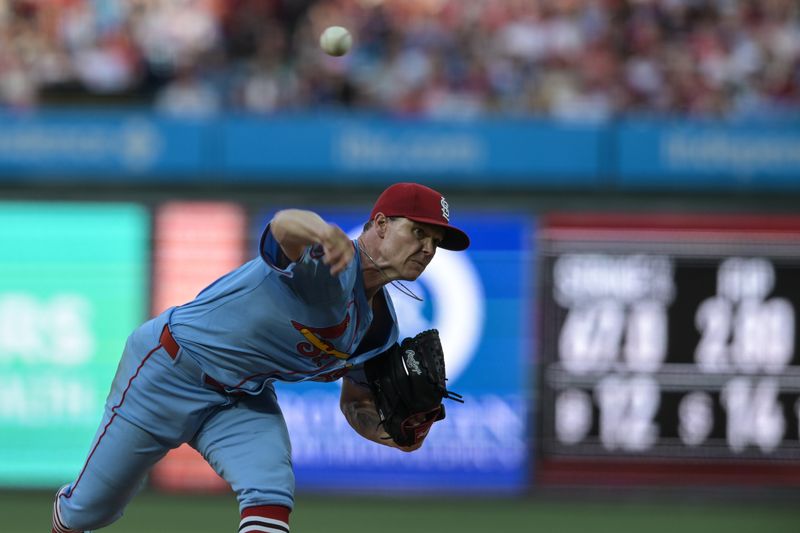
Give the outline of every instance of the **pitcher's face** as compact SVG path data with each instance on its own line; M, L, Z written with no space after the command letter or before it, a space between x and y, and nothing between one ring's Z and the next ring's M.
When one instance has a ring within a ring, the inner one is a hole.
M399 279L412 281L417 279L427 267L433 258L440 243L444 236L444 230L437 226L417 222L401 217L390 219L385 219L385 235L381 247L381 256L387 265L386 270L393 270Z

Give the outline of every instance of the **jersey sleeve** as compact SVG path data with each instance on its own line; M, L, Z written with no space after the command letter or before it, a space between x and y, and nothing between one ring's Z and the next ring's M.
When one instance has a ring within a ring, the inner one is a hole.
M260 247L260 254L265 263L277 274L281 276L283 282L288 286L300 297L311 303L345 301L353 290L358 270L356 258L337 276L331 275L329 266L323 263L324 253L321 245L307 246L302 255L297 261L291 261L284 253L271 231L269 224L262 235Z
M289 277L294 277L292 272L295 263L286 256L277 240L272 233L269 223L262 233L260 244L260 255L266 264L279 274Z

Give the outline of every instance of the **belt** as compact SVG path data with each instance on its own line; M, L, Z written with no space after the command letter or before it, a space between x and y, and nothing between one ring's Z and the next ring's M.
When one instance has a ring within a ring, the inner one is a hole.
M173 360L177 359L180 347L173 337L169 329L168 325L165 325L162 331L159 339L161 344L164 349ZM226 390L225 386L213 378L207 375L204 375L203 380L205 384L218 391L231 396L242 396L247 394L241 391L236 391L230 392Z

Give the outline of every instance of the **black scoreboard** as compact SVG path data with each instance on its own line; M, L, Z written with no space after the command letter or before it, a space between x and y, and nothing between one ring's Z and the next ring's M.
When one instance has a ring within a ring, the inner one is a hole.
M642 469L665 463L713 463L724 469L732 465L777 464L800 467L800 360L798 337L800 314L800 217L648 215L563 215L544 216L539 235L539 327L538 454L546 468L557 471L559 463L591 467L592 462L614 464L612 471L627 463Z

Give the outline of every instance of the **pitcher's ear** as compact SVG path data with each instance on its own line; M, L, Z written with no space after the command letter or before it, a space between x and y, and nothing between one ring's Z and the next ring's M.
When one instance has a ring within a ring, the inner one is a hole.
M385 237L386 231L387 231L388 219L384 214L379 212L376 215L374 219L374 223L376 227L376 231L381 238Z

